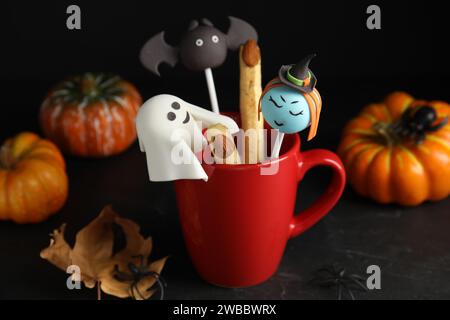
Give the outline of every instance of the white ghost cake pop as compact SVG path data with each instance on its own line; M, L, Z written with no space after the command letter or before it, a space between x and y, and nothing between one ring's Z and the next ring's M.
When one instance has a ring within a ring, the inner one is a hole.
M206 145L206 141L202 134L202 129L215 124L221 124L227 127L232 134L239 131L237 124L230 118L188 103L173 95L163 94L152 97L146 101L139 110L136 120L136 127L141 151L146 153L149 176L151 181L170 181L182 179L202 179L207 181L208 177L196 156Z

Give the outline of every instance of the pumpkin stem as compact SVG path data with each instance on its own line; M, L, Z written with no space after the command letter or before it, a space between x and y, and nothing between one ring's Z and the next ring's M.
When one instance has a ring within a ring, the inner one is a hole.
M399 143L401 139L400 138L392 129L392 125L388 123L378 122L373 125L373 128L377 133L383 140L384 144L390 147L391 147Z
M83 95L90 96L96 96L98 93L97 87L94 76L92 74L88 73L84 75L83 74L81 81L81 90Z
M3 145L0 149L0 168L2 168L8 170L13 168L14 164L14 159L9 149L6 145Z

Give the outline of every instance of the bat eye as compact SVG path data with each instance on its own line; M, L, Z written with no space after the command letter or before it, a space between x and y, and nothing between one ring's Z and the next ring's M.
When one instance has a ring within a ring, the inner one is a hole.
M176 116L175 113L171 112L170 111L167 115L168 120L172 121L175 120Z
M213 35L211 39L213 43L218 43L219 41L219 37L217 35Z
M202 39L200 38L196 40L195 43L196 46L201 47L203 44L204 43Z

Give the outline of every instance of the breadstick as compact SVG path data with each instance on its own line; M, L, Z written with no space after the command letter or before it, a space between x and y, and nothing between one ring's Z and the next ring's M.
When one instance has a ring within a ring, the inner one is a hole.
M235 145L234 140L229 131L227 127L221 124L216 124L206 129L205 136L208 142L211 151L214 158L215 163L222 164L241 164L239 154Z
M255 40L250 40L240 47L239 59L240 71L240 111L242 128L247 134L245 137L245 163L255 163L263 161L264 150L263 127L264 123L263 116L258 116L258 104L262 92L261 81L261 59L260 50ZM247 131L253 128L253 132Z

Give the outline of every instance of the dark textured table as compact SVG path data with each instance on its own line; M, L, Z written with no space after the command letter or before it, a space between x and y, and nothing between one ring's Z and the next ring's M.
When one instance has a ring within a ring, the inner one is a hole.
M367 266L374 264L381 267L381 289L358 295L361 299L419 299L450 298L450 199L435 203L427 203L415 208L404 208L393 205L382 206L361 198L348 187L341 200L328 216L300 237L290 240L278 272L264 284L244 289L225 289L210 285L201 280L193 268L185 249L179 224L172 183L150 183L147 176L145 158L135 143L129 150L120 155L106 159L94 160L67 157L67 167L70 180L70 193L68 201L59 214L39 225L19 225L0 221L0 299L96 299L95 289L70 290L66 288L67 275L40 258L39 253L49 242L49 232L64 222L68 222L67 237L73 243L75 233L97 215L104 205L111 204L122 215L134 220L142 226L142 232L153 237L154 244L153 259L167 255L171 255L163 272L167 285L166 298L171 299L336 299L336 291L318 288L309 284L313 271L327 264L337 263L356 273L365 274ZM448 99L448 79L438 79L433 87L424 87L420 79L360 80L353 82L352 94L336 89L334 79L322 79L319 88L325 100L318 137L310 143L305 143L305 149L322 147L335 150L343 124L366 103L379 100L392 89L405 89L419 97ZM38 131L37 110L46 90L52 82L12 82L1 84L11 98L4 102L0 123L0 140L24 130ZM331 176L328 169L317 168L309 173L299 187L297 208L302 209L322 192ZM207 104L207 94L201 79L196 79L193 85L203 85L196 98L183 86L174 89L177 95L193 102ZM163 90L165 83L149 86L145 81L137 82L146 98ZM237 100L237 91L232 89L227 97L221 97L223 106ZM29 88L25 96L21 90Z

